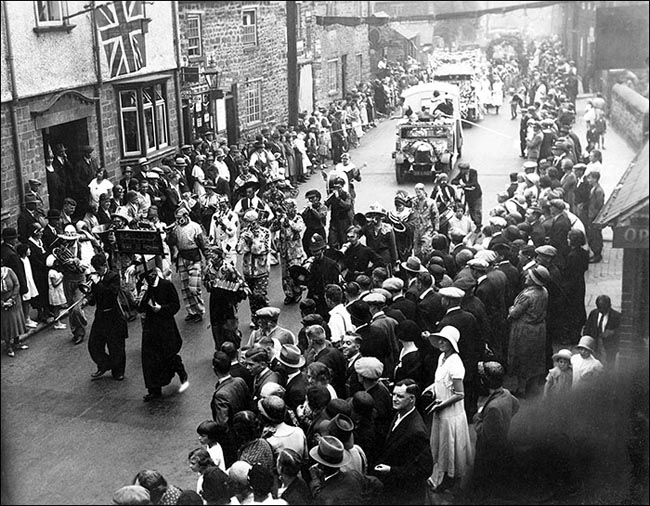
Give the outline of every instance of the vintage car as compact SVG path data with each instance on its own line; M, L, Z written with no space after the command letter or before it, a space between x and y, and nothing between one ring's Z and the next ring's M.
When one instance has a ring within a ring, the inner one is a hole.
M435 69L433 73L433 80L453 84L459 87L460 91L460 107L461 119L476 122L483 118L482 116L477 89L476 75L471 65L467 63L454 63L450 64L444 64Z
M396 135L396 146L393 155L397 182L401 183L407 178L429 177L433 179L441 172L449 173L453 167L456 156L462 156L463 132L461 123L458 87L444 83L431 82L414 86L402 92L403 109L412 112L411 116L403 119L397 124Z

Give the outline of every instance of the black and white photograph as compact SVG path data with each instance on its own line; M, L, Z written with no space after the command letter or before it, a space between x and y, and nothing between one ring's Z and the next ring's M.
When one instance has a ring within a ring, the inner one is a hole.
M6 0L0 1L0 63L1 460L0 505L286 504L291 505L522 505L649 504L649 245L650 241L649 68L650 10L645 1L204 1Z

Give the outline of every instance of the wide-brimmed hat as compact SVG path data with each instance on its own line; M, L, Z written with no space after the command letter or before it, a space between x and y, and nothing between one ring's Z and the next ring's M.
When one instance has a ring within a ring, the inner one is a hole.
M288 272L291 279L295 282L300 285L305 285L306 281L310 278L310 271L301 265L293 265L288 268Z
M283 422L286 412L286 405L284 400L280 397L276 395L270 395L259 400L257 406L260 413L273 423L279 423Z
M146 157L140 157L137 162L139 165L148 164L150 163Z
M595 348L596 342L594 338L586 335L581 337L579 342L576 348L584 348L588 350L593 354L595 354Z
M257 191L260 187L260 183L256 180L248 180L241 186L241 190L244 191L248 189L248 188L252 188Z
M406 262L401 262L401 267L407 271L415 273L423 272L427 272L426 268L422 266L420 259L417 257L413 256L408 258Z
M543 286L547 285L550 280L550 273L545 267L540 265L535 265L537 266L532 267L528 272L530 278L535 284L539 286Z
M342 442L346 450L350 450L354 445L354 438L353 433L355 425L351 418L339 412L335 417L328 421L325 430L326 435L334 436Z
M562 349L557 352L557 353L553 354L552 359L553 361L557 361L559 359L564 359L570 361L571 361L572 354L570 350L566 349Z
M310 450L310 455L315 461L328 467L337 468L343 467L349 463L351 457L345 450L343 443L337 438L333 436L324 436L320 438L317 448L316 446Z
M67 224L64 228L62 234L58 234L58 238L65 240L77 240L82 236L77 233L76 227L72 224Z
M288 367L297 369L302 367L305 363L305 359L301 352L300 348L298 346L290 344L284 344L281 348L278 356L276 357L278 361Z
M181 157L179 157L175 159L174 165L177 167L187 167L187 163L185 159Z
M127 223L131 221L131 217L128 214L126 208L122 206L123 207L119 207L114 211L116 212L111 213L111 218L113 218L117 217L124 220Z
M429 335L429 339L433 345L434 343L431 338L436 337L443 338L450 342L455 351L459 354L459 350L458 343L460 338L460 334L459 330L455 326L447 325L437 332Z
M309 249L311 253L319 252L327 247L326 243L323 237L319 234L314 234L311 238L309 242Z
M385 218L386 218L387 214L386 210L377 202L375 202L375 203L371 205L369 209L365 214L366 217L375 216L379 215Z

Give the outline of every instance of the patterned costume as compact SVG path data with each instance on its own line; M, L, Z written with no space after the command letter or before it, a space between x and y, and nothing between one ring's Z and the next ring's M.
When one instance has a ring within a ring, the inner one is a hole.
M302 236L306 229L303 218L299 213L292 218L285 217L280 223L279 238L279 249L282 274L282 283L284 292L286 297L298 300L302 293L302 288L289 276L289 267L296 265L301 265L306 260L307 256L303 248L302 241Z
M198 223L191 221L185 225L178 225L170 232L169 241L171 245L176 245L178 249L177 266L181 282L181 291L188 315L204 315L205 307L202 297L201 282L201 255L200 250L205 250L205 245L201 227Z
M271 235L269 229L259 226L245 230L241 232L237 248L237 252L243 255L243 271L244 277L251 291L249 298L251 313L252 315L259 309L269 305L268 298L268 281L270 268L269 261L269 255L271 248Z
M413 240L414 254L422 259L426 257L432 252L432 248L431 244L434 233L439 229L439 215L437 207L433 200L426 197L422 199L413 199L412 204L412 208L414 216L414 236Z

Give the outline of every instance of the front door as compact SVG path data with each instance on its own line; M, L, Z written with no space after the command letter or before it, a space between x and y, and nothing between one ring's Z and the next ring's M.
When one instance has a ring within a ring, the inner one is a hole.
M239 139L239 129L237 109L237 85L233 84L230 92L226 94L225 98L226 120L226 126L228 142L229 145L237 144Z

